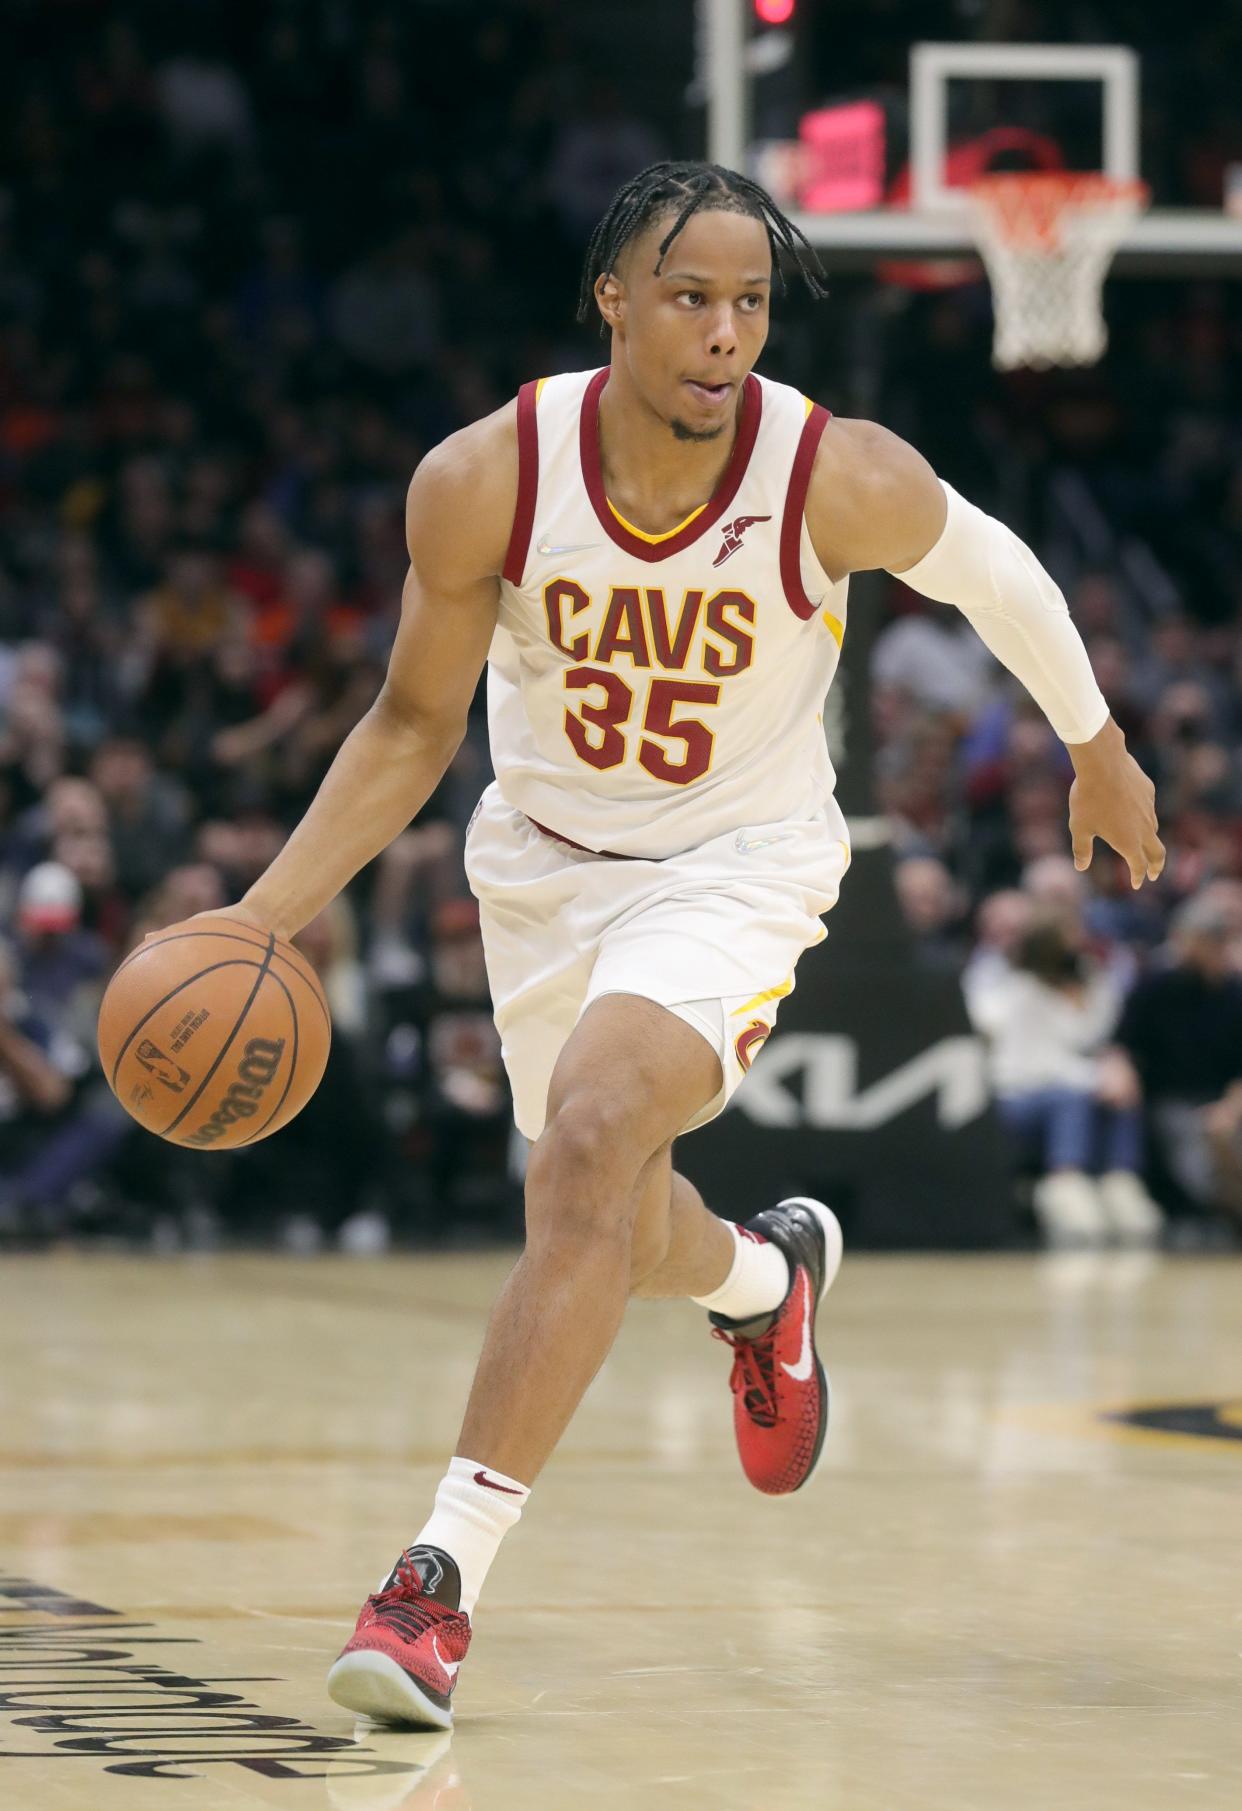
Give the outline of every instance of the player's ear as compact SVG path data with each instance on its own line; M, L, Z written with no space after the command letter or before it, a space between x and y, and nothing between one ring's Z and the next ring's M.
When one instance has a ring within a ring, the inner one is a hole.
M594 292L604 323L614 330L624 324L625 297L624 286L613 272L604 272L595 281Z

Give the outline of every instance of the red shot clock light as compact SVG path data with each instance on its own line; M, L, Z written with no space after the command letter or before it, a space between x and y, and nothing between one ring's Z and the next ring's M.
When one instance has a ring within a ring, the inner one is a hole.
M768 25L784 25L791 21L795 12L796 0L753 0L755 16L760 23Z

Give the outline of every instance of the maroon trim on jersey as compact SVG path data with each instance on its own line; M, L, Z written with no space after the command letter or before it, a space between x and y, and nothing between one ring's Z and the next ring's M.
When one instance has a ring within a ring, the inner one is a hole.
M520 586L525 568L533 524L537 496L539 460L536 418L536 381L530 381L520 387L517 402L518 488L511 534L502 569L502 577L515 587Z
M782 584L788 603L798 617L807 621L816 614L819 604L806 596L801 574L801 534L807 496L817 450L831 413L819 405L815 405L805 421L795 454L782 517L780 541L780 568Z
M571 839L533 819L528 817L528 821L543 835L578 852L599 856L611 860L629 860L634 858L605 850L594 850Z
M705 506L673 534L650 542L631 533L611 510L605 491L600 460L598 415L599 401L610 374L607 366L592 377L584 394L580 418L580 459L584 483L598 519L610 538L627 553L652 564L687 549L720 519L738 491L754 446L762 413L761 383L751 374L744 382L740 415L732 453L715 491Z

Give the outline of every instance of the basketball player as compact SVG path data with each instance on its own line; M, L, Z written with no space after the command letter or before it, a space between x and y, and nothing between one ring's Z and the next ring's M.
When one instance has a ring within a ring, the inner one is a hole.
M495 773L466 835L466 872L478 899L495 1010L520 1129L533 1142L526 1185L526 1244L492 1311L457 1448L425 1525L366 1605L328 1683L340 1704L394 1722L445 1727L486 1571L617 1333L629 1295L690 1298L731 1348L735 1429L744 1473L767 1494L795 1491L811 1476L825 1437L829 1393L814 1341L815 1312L841 1261L841 1231L828 1208L806 1198L779 1202L740 1227L717 1218L671 1163L675 1137L720 1113L768 1034L803 949L820 941L850 855L820 719L844 632L849 574L884 567L926 596L957 606L1041 706L1074 761L1069 827L1079 868L1099 835L1127 860L1134 886L1162 871L1151 784L1125 750L1058 588L1010 530L943 485L916 451L877 425L833 418L792 389L756 376L781 254L821 293L815 256L761 188L718 165L658 163L622 187L588 248L581 298L611 333L608 366L527 383L514 403L448 439L419 465L407 501L410 571L387 679L372 709L347 738L302 823L235 912L247 922L290 937L411 821L452 760L485 661Z

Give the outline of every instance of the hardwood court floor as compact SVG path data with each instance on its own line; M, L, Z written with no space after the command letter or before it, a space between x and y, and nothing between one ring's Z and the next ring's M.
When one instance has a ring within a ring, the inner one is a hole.
M0 1805L28 1811L363 1807L453 1811L620 1811L1149 1811L1242 1804L1242 1265L1233 1260L849 1258L819 1325L835 1388L834 1424L822 1472L801 1495L772 1503L745 1486L731 1447L724 1352L692 1307L640 1304L491 1577L462 1679L454 1740L358 1730L326 1697L322 1679L365 1593L417 1528L453 1439L488 1303L507 1263L503 1256L352 1261L240 1257L164 1261L67 1255L0 1261ZM1107 1410L1157 1405L1146 1432L1102 1419Z

